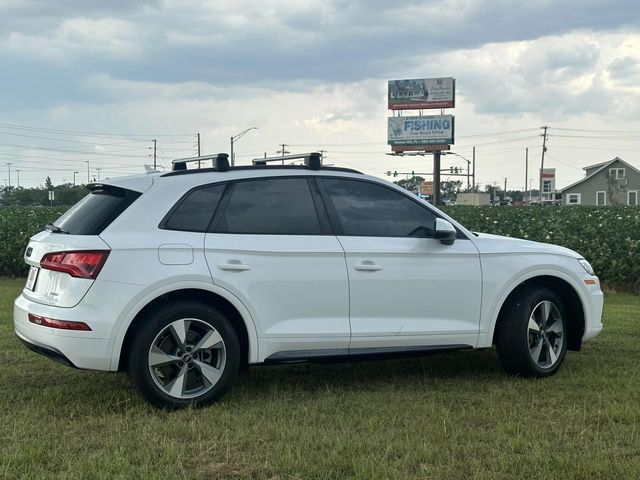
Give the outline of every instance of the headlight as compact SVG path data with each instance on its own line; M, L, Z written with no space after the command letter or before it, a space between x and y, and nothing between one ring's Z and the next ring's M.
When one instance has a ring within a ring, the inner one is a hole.
M595 275L595 273L591 265L586 259L582 258L577 260L579 261L579 262L587 273L591 275Z

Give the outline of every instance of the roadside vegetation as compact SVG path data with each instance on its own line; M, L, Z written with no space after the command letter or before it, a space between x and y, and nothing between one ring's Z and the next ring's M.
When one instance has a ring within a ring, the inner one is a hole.
M636 292L640 290L640 207L490 207L453 206L442 209L472 231L498 234L561 245L581 253L593 266L606 288ZM0 276L24 276L27 270L22 255L30 237L43 229L44 225L55 220L69 207L0 207Z
M0 478L191 478L198 479L269 478L273 479L342 478L372 479L401 478L437 479L556 478L638 478L640 474L640 391L637 386L640 367L640 298L627 293L609 294L605 300L604 333L578 352L569 352L562 370L551 378L538 380L507 377L501 370L494 349L476 352L461 352L417 359L352 364L272 366L253 367L220 403L206 409L169 412L156 410L134 394L125 375L73 370L28 351L12 334L12 302L25 280L0 279L0 439Z

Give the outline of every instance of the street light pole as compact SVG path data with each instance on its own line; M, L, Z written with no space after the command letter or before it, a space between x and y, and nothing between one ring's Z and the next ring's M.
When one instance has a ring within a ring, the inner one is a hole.
M78 171L74 171L73 174L73 185L76 186L76 174L80 173Z
M12 163L7 163L8 167L8 187L11 187L11 167Z
M234 149L234 142L241 138L244 135L251 130L256 129L258 129L258 127L254 126L247 129L236 135L230 137L230 154L231 166L235 166Z
M90 183L90 166L89 161L86 161L87 165L87 184Z
M18 169L16 170L17 174L17 188L21 187L20 186L20 181L19 177L20 169Z
M99 167L98 167L96 168L97 172L97 180L100 181L100 170L103 168Z

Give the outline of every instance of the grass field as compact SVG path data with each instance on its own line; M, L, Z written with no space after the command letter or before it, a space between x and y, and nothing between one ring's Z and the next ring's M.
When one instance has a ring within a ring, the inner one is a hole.
M72 370L25 350L12 334L12 301L22 288L23 280L0 280L0 478L258 478L291 479L322 478L396 479L485 478L640 478L640 297L627 294L608 294L605 304L605 332L578 353L570 351L558 376L542 380L510 378L502 374L494 350L455 353L422 359L353 364L256 367L242 377L221 403L207 409L164 412L149 407L130 389L126 375Z

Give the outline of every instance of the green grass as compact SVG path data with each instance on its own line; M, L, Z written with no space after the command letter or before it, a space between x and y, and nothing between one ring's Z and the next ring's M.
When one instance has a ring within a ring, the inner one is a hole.
M607 295L603 334L578 352L569 352L559 375L543 380L509 378L501 372L494 350L448 354L423 359L336 365L305 365L252 368L220 403L207 409L161 412L147 405L130 389L126 375L72 370L25 350L12 334L12 302L24 281L0 278L0 478L275 478L279 479L318 478L425 478L639 478L640 470L640 297L620 293Z

